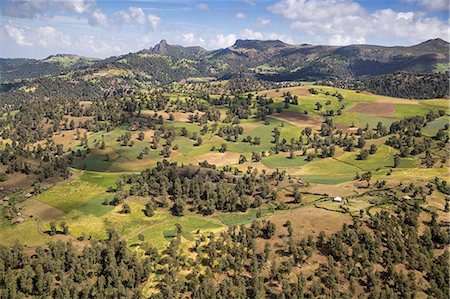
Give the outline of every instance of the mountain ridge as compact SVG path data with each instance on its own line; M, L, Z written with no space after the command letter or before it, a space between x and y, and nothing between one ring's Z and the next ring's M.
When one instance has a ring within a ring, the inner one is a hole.
M448 64L449 56L449 43L437 37L411 46L385 46L362 44L355 44L343 46L303 44L297 45L287 44L280 40L261 40L239 39L230 47L213 50L207 50L199 46L186 47L179 45L171 45L164 39L152 47L133 53L101 59L96 59L70 54L56 54L40 60L34 59L0 59L1 82L13 80L32 79L44 76L52 76L70 73L94 73L99 69L116 68L125 72L139 73L155 84L165 84L188 77L203 76L226 78L236 74L245 74L268 80L303 80L360 78L393 73L400 71L432 71L439 64ZM42 62L47 62L44 68Z

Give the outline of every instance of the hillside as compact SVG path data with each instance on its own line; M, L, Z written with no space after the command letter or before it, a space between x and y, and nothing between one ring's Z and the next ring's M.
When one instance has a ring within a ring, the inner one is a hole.
M56 54L58 55L53 55L41 60L31 59L24 59L20 58L16 59L8 59L0 58L0 82L2 82L20 79L32 79L45 76L56 75L87 67L93 64L97 60L95 59L69 54Z
M203 76L228 77L233 74L245 73L271 80L297 80L334 78L338 79L355 78L385 74L401 71L432 71L437 64L448 64L449 43L441 39L434 39L408 47L387 47L372 45L329 46L323 45L290 45L278 40L238 40L230 48L208 51L200 47L186 47L169 44L164 40L150 49L97 61L73 55L55 55L42 60L4 59L0 61L2 81L17 79L33 78L46 75L52 75L74 71L91 73L95 70L113 67L136 73L143 72L152 82L163 84L178 80L182 78L203 75Z
M278 40L237 40L233 46L223 49L208 51L200 47L186 47L168 44L165 40L151 48L128 54L101 59L96 59L64 54L50 56L43 60L25 59L0 59L0 74L1 108L4 112L10 108L15 108L26 99L40 99L57 95L77 99L84 99L94 96L104 96L132 88L145 88L165 85L185 79L206 77L220 80L236 77L252 77L262 80L278 82L300 80L306 81L327 80L359 80L376 76L393 74L399 71L408 72L427 72L447 69L449 57L449 43L440 39L434 39L409 47L387 47L368 45L328 46L304 44L298 45L290 45ZM396 89L386 94L402 97L403 92L395 87L396 82L391 88ZM55 93L44 92L48 89L64 91ZM431 98L443 93L432 93ZM373 92L378 92L379 88L371 88ZM77 90L72 95L71 90Z

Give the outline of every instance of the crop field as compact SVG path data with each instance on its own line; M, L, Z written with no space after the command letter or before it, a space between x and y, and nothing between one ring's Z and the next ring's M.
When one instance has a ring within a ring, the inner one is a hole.
M176 234L176 223L182 226L182 237L185 242L192 242L205 233L218 232L230 226L245 225L258 218L269 219L278 225L290 220L299 227L302 235L319 231L334 232L362 210L369 214L390 206L385 203L376 204L378 197L364 195L364 182L354 182L355 175L367 172L372 172L372 180L386 181L388 185L395 186L404 180L425 182L436 177L444 178L449 172L437 162L433 168L425 168L422 163L423 156L400 157L398 166L394 169L394 159L400 151L385 144L388 137L367 140L367 145L375 144L378 149L364 160L358 160L359 149L350 152L337 149L333 157L318 158L308 161L308 155L314 150L274 151L274 132L279 131L279 139L284 144L307 139L301 132L310 128L315 135L321 128L327 110L341 111L331 117L336 128L349 135L355 134L358 127L376 128L379 121L388 128L394 122L407 117L418 115L423 116L443 110L448 113L447 102L440 100L406 100L328 87L313 86L319 94L311 94L308 90L311 86L299 86L259 92L254 95L271 97L274 101L270 106L275 111L264 121L249 117L240 120L238 124L244 132L229 140L210 129L213 123L219 128L231 125L224 122L229 108L225 106L216 106L220 114L220 120L213 122L207 121L208 129L202 133L202 125L189 119L190 112L142 110L139 116L150 119L155 113L164 119L163 129L175 131L169 159L163 156L161 143L152 148L155 131L151 129L143 130L132 128L131 124L125 123L112 129L86 134L89 151L81 156L75 156L70 170L77 176L43 191L23 204L23 223L12 225L5 221L0 224L6 238L2 238L0 244L11 244L20 236L31 246L43 244L51 238L48 234L52 220L58 224L65 221L69 228L69 238L86 240L90 238L99 239L106 237L108 228L114 227L123 237L131 249L139 248L144 239L161 250ZM270 204L257 209L251 208L245 212L217 213L211 216L203 216L191 211L182 217L173 216L167 208L157 210L152 217L146 217L143 212L147 198L137 196L127 201L131 212L124 214L121 206L104 205L114 199L115 193L110 191L117 187L117 182L154 166L165 159L183 165L199 166L204 160L220 169L230 166L244 172L251 168L270 173L277 170L285 172L293 183L299 178L309 184L300 189L303 193L300 204L292 205L292 186L280 185L277 193L280 201L287 204L287 210L276 211ZM86 149L74 129L55 135L56 140L74 151ZM427 123L423 130L424 135L432 137L448 123L448 116L441 116ZM298 105L290 104L286 108L283 99L286 91L298 97ZM443 208L443 198L437 197L428 205L439 210ZM178 94L167 94L172 99L186 100L188 95ZM333 196L345 196L346 203L338 203L331 200ZM124 145L121 139L127 133L130 137L130 143ZM341 102L333 95L337 92L344 96ZM253 159L254 152L262 156L257 161ZM18 181L26 179L30 176L18 175ZM258 143L248 142L246 138L258 139ZM12 182L8 180L0 184L6 187ZM199 145L194 135L203 139ZM184 129L188 132L187 136L181 136ZM245 157L246 161L240 162L241 157ZM225 145L227 150L219 151ZM318 102L322 108L317 109Z

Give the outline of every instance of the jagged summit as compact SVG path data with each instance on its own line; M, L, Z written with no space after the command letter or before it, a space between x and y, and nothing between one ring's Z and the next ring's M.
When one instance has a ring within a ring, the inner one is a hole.
M148 49L153 53L168 56L172 56L178 58L183 57L190 58L194 58L198 57L202 53L207 51L199 46L185 47L178 45L172 45L168 44L166 40L162 39L161 41L152 48Z

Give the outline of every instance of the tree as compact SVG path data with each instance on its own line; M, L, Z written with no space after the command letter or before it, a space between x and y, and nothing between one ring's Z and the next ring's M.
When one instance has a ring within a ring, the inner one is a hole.
M362 149L357 157L358 160L365 160L367 159L369 155L369 151L366 149Z
M122 214L127 214L131 213L131 209L129 205L126 203L124 203L121 211Z
M172 215L177 216L182 216L184 215L184 211L185 203L181 198L177 198L174 203L171 209Z
M399 155L395 155L394 158L394 163L393 168L397 168L398 167L400 163L400 159Z
M298 204L301 203L302 197L299 191L299 190L298 186L294 186L293 193L294 199L294 203Z
M150 201L145 204L144 214L148 217L152 217L154 214L154 206L152 201Z
M367 187L370 187L370 181L372 177L372 172L370 171L368 172L366 172L362 174L361 179L367 182Z
M52 235L52 236L56 234L57 232L57 228L56 223L55 221L51 221L50 224L50 235Z
M69 228L66 222L64 221L63 220L60 224L60 226L62 229L64 235L68 235L69 233Z
M181 236L181 235L183 231L182 226L178 223L175 224L176 232L177 236Z

